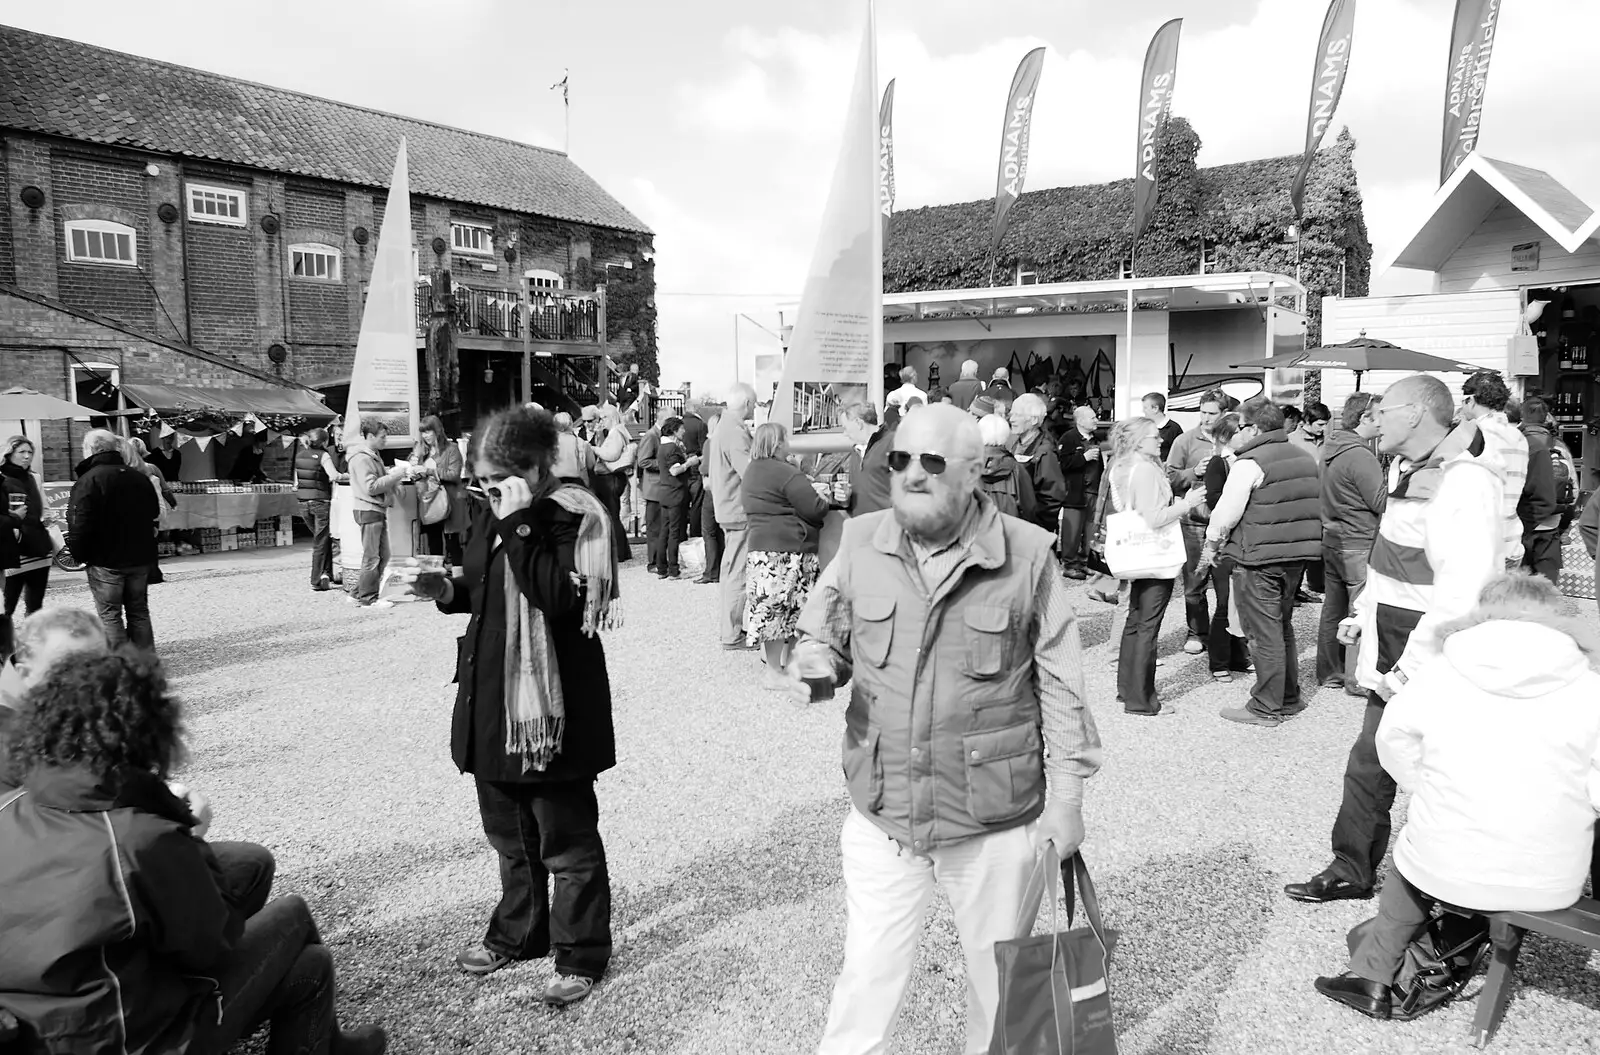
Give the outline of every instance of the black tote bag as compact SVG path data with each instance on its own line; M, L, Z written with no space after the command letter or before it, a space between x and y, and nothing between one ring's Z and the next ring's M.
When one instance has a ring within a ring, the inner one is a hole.
M1023 900L1018 926L1019 938L994 944L999 978L999 998L988 1055L1118 1055L1109 985L1109 960L1115 934L1104 927L1093 885L1080 853L1063 864L1049 845L1041 853ZM1085 928L1056 932L1056 876L1058 867L1064 889L1069 929L1074 917L1075 885L1084 905ZM1041 885L1050 897L1052 933L1029 936L1038 909Z

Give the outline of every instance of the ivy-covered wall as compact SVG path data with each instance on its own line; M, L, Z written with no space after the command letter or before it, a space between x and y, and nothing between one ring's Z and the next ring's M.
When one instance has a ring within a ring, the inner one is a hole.
M640 240L596 230L592 243L594 258L606 261L624 258L631 262L631 268L611 267L599 272L588 269L588 260L581 260L582 269L574 275L574 283L587 290L593 290L598 281L606 286L606 323L610 358L625 371L630 363L638 362L641 376L659 386L655 265L652 259L646 259Z
M1138 275L1184 275L1198 272L1203 246L1215 247L1215 272L1266 271L1294 276L1297 247L1286 231L1295 220L1288 193L1300 155L1203 168L1196 166L1201 140L1187 120L1176 116L1169 123L1158 153L1160 187L1157 207L1133 260ZM1037 273L1039 282L1116 280L1132 243L1132 179L1105 184L1054 188L1024 193L1013 208L1009 227L998 252L995 283L1009 285L1019 264ZM1371 271L1371 252L1353 160L1355 141L1346 129L1316 156L1308 182L1300 243L1300 275L1308 291L1309 343L1320 341L1321 296L1342 291L1349 296L1366 295ZM986 287L991 283L987 251L993 204L988 200L903 211L892 216L884 263L885 291Z

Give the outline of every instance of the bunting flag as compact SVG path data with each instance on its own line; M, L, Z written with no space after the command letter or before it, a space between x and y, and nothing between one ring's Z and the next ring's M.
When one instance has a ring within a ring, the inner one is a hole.
M1502 0L1457 0L1450 49L1445 100L1440 179L1442 185L1476 147L1479 135L1486 83L1497 30Z
M208 435L196 435L191 437L198 450L202 452L206 451L215 437Z
M803 385L806 402L827 392L835 396L851 388L878 405L883 405L882 252L880 129L875 102L877 86L874 4L870 3L837 163L769 417L789 428L795 427L796 390Z
M1158 145L1170 114L1175 83L1182 18L1169 20L1157 30L1148 48L1141 79L1136 157L1134 235L1135 243L1148 225L1156 206L1158 195L1156 160Z
M879 111L879 151L880 207L882 215L882 238L887 242L889 220L892 214L895 193L894 174L892 120L895 80L891 78L885 89Z
M995 256L1006 229L1009 211L1022 193L1028 161L1032 109L1042 69L1045 48L1039 47L1027 53L1018 65L1012 81L1004 115L990 247L991 259Z
M1303 203L1306 181L1317 150L1332 120L1341 96L1348 70L1357 0L1331 0L1324 22L1316 56L1309 108L1304 155L1291 187L1291 197L1297 222L1303 217Z
M288 434L284 434L279 437L281 444L284 449L290 448L295 441L295 436Z

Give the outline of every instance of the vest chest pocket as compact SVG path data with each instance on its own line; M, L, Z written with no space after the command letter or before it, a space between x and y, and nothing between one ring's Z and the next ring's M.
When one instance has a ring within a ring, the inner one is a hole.
M857 662L865 662L874 667L882 668L886 663L893 640L895 601L893 597L877 595L866 595L857 598L854 605L854 625L852 629L854 650Z
M1004 606L968 604L963 609L964 632L966 647L963 672L966 676L980 680L994 679L1004 669L1011 617L1010 609Z
M1029 722L1001 729L965 734L962 739L966 765L969 811L976 821L987 824L1003 822L1022 816L1036 805L1044 787L1043 758L1039 731L1036 723Z

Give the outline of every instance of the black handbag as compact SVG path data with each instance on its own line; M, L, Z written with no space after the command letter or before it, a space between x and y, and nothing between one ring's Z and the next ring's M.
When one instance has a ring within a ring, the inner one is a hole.
M1000 993L988 1055L1116 1055L1118 1049L1113 1028L1109 976L1110 955L1116 935L1103 924L1094 887L1080 853L1061 863L1052 845L1043 848L1022 900L1016 940L995 943ZM1056 932L1056 875L1059 870L1071 929L1076 897L1082 897L1086 927ZM1050 898L1052 933L1029 937L1038 910L1042 887Z
M1492 951L1488 918L1480 915L1459 913L1436 905L1425 927L1406 947L1392 985L1400 997L1392 1006L1390 1020L1410 1021L1439 1007L1459 994L1483 965ZM1353 927L1347 935L1347 944L1352 955L1376 920L1369 919Z

